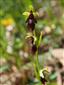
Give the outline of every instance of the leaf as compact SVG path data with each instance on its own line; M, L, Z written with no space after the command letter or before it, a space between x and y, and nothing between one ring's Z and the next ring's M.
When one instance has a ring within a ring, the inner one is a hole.
M54 73L50 75L50 79L53 80L57 77L57 73Z
M5 66L1 66L0 69L0 73L1 73L9 69L9 65L3 65Z

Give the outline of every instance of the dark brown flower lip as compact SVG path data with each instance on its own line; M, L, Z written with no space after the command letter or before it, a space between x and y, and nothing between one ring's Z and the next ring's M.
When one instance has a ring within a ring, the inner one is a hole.
M37 50L37 47L35 43L33 46L32 44L32 53L35 54Z
M41 83L45 85L46 82L49 82L44 78L40 77L40 81L43 82Z
M30 11L30 15L28 17L26 21L28 29L33 31L35 28L35 23L37 23L37 21L34 16L32 11Z

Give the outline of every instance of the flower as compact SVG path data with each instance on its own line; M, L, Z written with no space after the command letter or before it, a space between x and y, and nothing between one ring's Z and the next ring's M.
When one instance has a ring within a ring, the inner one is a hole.
M2 20L1 19L1 24L5 26L7 26L13 24L14 24L14 20L11 18L7 18Z
M35 36L31 33L27 33L26 39L30 40L32 45L33 44L37 41L35 40L37 40Z
M49 75L46 73L50 73L49 72L47 67L45 68L41 70L40 69L39 75L40 73L40 79L43 85L44 84L45 85L46 83L47 82L48 82L47 78L45 77Z
M26 19L27 26L29 31L33 31L35 28L35 23L37 23L37 21L35 17L35 16L39 16L38 13L39 12L34 12L31 8L31 11L29 12L25 12L22 14L29 17Z
M31 31L33 31L35 28L35 23L37 23L37 22L34 16L32 11L30 11L30 15L28 17L26 21L28 29Z

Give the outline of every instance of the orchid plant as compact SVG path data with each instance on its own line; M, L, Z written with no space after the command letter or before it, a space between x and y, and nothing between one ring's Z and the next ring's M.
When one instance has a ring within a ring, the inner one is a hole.
M31 6L31 10L29 12L25 12L22 14L29 17L27 17L26 22L27 23L27 31L29 32L27 33L26 39L29 39L30 40L30 44L31 44L31 52L33 57L34 56L34 59L33 60L31 59L33 61L32 63L33 63L34 66L34 69L35 69L35 75L36 75L36 77L38 80L40 80L40 84L46 85L47 79L45 78L45 75L47 75L46 72L48 72L48 69L46 68L45 69L41 70L41 68L40 68L39 59L38 59L38 47L39 47L42 39L42 32L40 33L40 36L38 40L36 35L36 32L35 32L35 26L37 22L37 20L36 20L35 16L38 16L39 15L38 12L34 12L33 10L35 9ZM45 73L45 75L44 74ZM30 39L29 38L30 38Z

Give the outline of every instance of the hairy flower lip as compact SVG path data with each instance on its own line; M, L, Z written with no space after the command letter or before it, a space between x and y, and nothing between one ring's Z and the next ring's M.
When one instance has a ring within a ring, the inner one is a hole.
M29 15L26 21L28 29L29 30L33 31L35 28L35 23L37 23L37 21L34 16L33 11L31 10Z
M32 44L32 53L35 54L37 50L37 47L35 43L33 46Z

